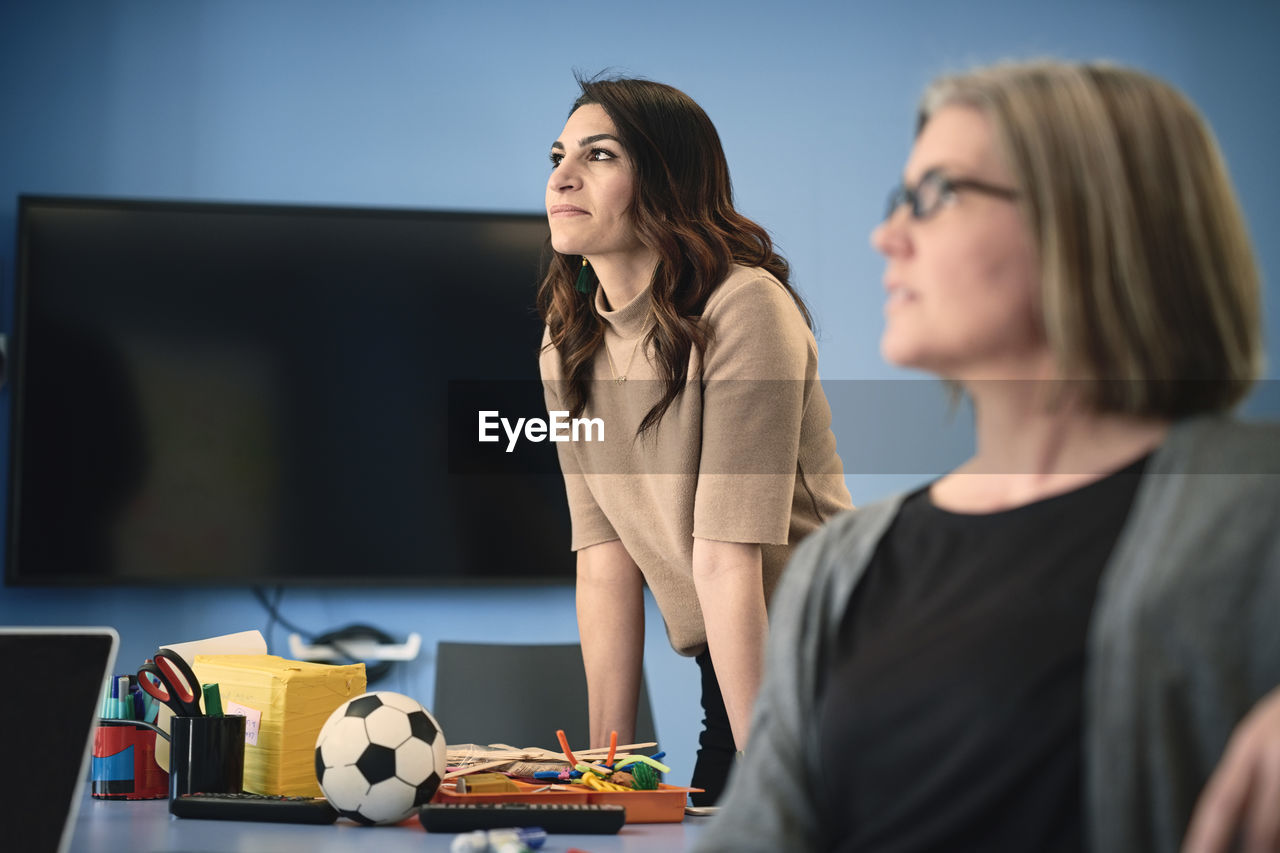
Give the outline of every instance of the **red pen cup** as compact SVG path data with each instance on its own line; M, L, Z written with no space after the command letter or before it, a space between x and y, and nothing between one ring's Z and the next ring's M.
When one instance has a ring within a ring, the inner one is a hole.
M94 798L133 800L166 798L169 791L168 774L156 764L155 749L157 734L153 729L125 721L113 721L98 726L95 730L91 761L91 793Z

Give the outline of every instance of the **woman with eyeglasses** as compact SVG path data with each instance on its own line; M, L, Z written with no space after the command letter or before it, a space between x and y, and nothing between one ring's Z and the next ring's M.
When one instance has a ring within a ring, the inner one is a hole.
M637 79L586 80L552 149L546 200L554 257L537 299L547 330L540 362L549 410L601 426L558 445L572 518L572 547L577 553L576 601L587 684L592 747L631 740L634 731L644 638L643 588L647 584L660 608L672 648L700 664L704 725L691 785L705 790L693 802L714 804L747 733L762 666L768 602L795 543L851 503L830 426L831 412L818 380L816 347L804 304L789 282L789 271L764 229L734 210L728 168L715 127L694 100L670 86Z
M973 405L977 443L972 459L923 488L839 517L800 547L775 600L765 679L753 719L753 742L698 850L1174 850L1181 844L1200 797L1192 844L1222 850L1236 830L1275 844L1280 786L1280 632L1276 628L1280 586L1280 428L1234 422L1228 414L1260 372L1259 282L1243 219L1215 141L1192 105L1169 85L1140 72L1110 66L1043 62L996 66L938 80L925 93L904 178L871 242L886 257L884 358L947 378ZM1235 728L1235 747L1207 788Z

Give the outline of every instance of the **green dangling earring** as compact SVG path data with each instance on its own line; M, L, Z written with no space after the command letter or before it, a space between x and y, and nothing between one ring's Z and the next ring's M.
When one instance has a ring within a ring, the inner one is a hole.
M584 295L588 295L590 291L590 282L591 274L587 259L583 256L582 261L582 265L575 284L575 289Z

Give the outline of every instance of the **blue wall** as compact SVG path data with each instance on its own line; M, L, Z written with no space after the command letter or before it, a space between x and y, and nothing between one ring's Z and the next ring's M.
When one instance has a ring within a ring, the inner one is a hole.
M881 364L876 349L881 320L880 263L866 239L907 154L914 100L933 74L1008 57L1108 58L1145 67L1172 80L1201 105L1219 135L1249 217L1265 274L1280 269L1280 248L1270 238L1280 221L1274 142L1280 135L1273 88L1280 75L1280 4L1154 0L1037 4L1021 0L880 3L652 2L644 4L298 0L7 0L0 9L0 328L11 331L15 194L22 192L532 211L540 210L548 144L558 133L575 90L570 71L610 68L676 84L705 106L724 138L741 209L768 227L795 267L796 279L819 321L823 375L829 380L890 380L902 376ZM574 641L576 630L571 588L535 590L289 591L282 604L287 618L317 632L360 620L400 635L419 630L430 649L436 640ZM123 664L137 663L159 643L267 625L248 590L56 591L0 588L0 624L113 624L121 631ZM942 405L916 420L921 432L905 439L861 403L864 392L836 393L838 432L855 500L865 501L959 458L967 441L963 423L942 428ZM696 668L667 649L661 619L650 606L646 658L660 736L673 757L675 782L688 780L698 719ZM434 669L430 653L394 674L387 685L431 704ZM1273 278L1266 293L1271 364L1279 364L1280 299ZM7 437L9 396L0 391L0 440ZM921 445L935 456L909 465ZM278 629L271 650L288 654Z

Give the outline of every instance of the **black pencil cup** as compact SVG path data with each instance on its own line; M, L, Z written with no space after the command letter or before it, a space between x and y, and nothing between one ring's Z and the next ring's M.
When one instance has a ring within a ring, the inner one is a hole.
M243 788L246 718L238 715L174 717L171 722L169 789L170 803L182 794L201 793L240 793Z

